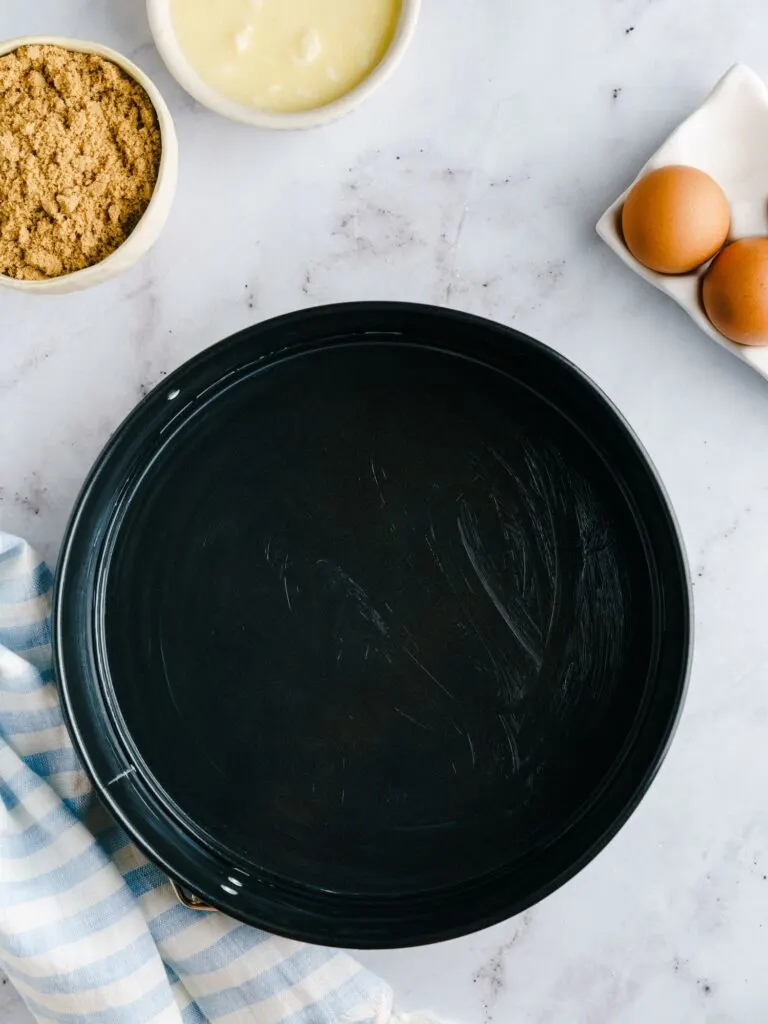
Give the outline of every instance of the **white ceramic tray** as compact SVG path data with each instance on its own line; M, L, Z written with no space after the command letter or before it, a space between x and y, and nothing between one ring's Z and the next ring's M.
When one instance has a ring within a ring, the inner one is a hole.
M731 240L742 237L768 234L768 89L759 76L746 66L737 64L727 72L701 107L672 134L641 170L635 181L651 170L668 164L683 164L696 167L710 174L722 187L730 203L732 214ZM704 314L700 299L700 283L705 267L681 277L656 274L636 261L624 244L620 229L620 212L631 185L600 218L597 233L630 268L681 305L705 333L768 379L768 348L743 347L732 343L715 329Z

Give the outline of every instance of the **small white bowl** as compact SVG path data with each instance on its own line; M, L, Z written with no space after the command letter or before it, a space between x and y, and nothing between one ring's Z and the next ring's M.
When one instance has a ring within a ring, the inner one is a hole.
M283 113L272 113L239 103L224 96L203 81L186 57L177 39L172 22L170 0L147 0L148 17L156 46L168 69L180 85L198 102L215 112L230 119L261 128L284 130L305 129L324 125L345 115L357 107L387 81L401 61L413 38L421 6L421 0L402 0L401 14L391 43L380 63L361 83L335 101L307 111Z
M706 100L664 143L640 171L634 182L608 209L597 224L597 233L628 267L679 304L705 333L764 377L768 378L768 347L738 346L717 331L705 314L700 298L701 280L708 264L689 274L673 276L659 274L639 264L626 247L620 227L621 210L631 187L650 170L673 164L690 165L706 172L719 183L730 203L732 219L729 241L748 236L768 236L768 90L759 76L745 65L737 64L729 70Z
M145 212L125 242L105 259L87 268L47 280L37 281L17 280L0 273L0 286L35 294L60 294L82 290L102 283L116 276L136 263L151 247L159 236L171 210L176 190L178 175L178 142L171 114L158 89L145 73L128 59L112 49L96 43L63 37L31 36L0 42L0 56L4 56L23 46L36 45L50 45L73 51L98 55L116 64L144 88L156 112L161 135L161 156L158 176L153 195Z

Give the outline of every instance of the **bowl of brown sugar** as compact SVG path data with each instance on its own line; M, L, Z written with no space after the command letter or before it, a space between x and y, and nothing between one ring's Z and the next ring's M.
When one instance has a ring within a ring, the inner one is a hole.
M54 37L29 37L0 43L0 285L28 292L51 294L80 290L103 282L135 264L157 239L172 207L178 175L178 144L170 112L156 86L137 66L115 51L95 43Z

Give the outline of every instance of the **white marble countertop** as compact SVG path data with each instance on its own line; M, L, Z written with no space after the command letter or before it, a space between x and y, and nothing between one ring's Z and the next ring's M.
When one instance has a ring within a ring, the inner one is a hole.
M52 560L83 475L110 433L148 388L198 350L257 320L298 307L343 299L390 298L449 304L512 324L561 350L593 376L628 416L659 468L681 520L693 571L698 634L687 708L670 754L649 794L623 831L584 872L532 911L493 930L439 947L364 955L363 960L393 982L405 1008L430 1007L464 1024L750 1024L768 1021L768 631L764 609L768 559L762 520L768 517L768 384L699 332L683 312L633 275L597 240L593 223L662 139L736 59L768 77L768 6L758 0L426 0L415 47L392 83L357 114L331 127L304 134L275 135L231 124L197 107L168 78L151 43L141 0L3 0L0 34L55 33L98 39L127 53L158 80L177 119L182 159L179 196L166 231L151 255L127 276L86 294L48 300L0 292L0 525L35 542ZM28 1020L6 986L0 988L0 1019L6 1024Z

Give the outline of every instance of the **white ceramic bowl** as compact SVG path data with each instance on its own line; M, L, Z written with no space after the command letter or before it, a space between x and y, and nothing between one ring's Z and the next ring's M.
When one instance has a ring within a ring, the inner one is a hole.
M82 270L44 281L22 281L0 274L0 286L35 294L59 294L77 291L105 282L135 264L150 248L158 238L170 212L176 190L178 174L178 142L170 112L158 89L143 71L122 55L107 47L96 43L61 37L31 36L0 42L0 57L23 46L34 45L51 45L78 52L95 54L113 62L141 85L148 95L157 114L162 146L158 177L152 198L144 214L130 235L122 245L102 261Z
M705 171L719 183L730 203L732 218L730 240L750 236L768 236L768 89L757 74L744 65L736 64L721 80L707 99L665 142L644 166L627 190L610 206L597 225L598 234L628 267L679 304L705 333L764 377L768 378L768 347L749 347L735 344L721 334L707 318L700 299L701 279L709 263L689 274L671 276L658 274L641 265L626 248L620 226L621 210L631 186L649 171L665 165L678 164L690 165Z
M392 42L380 63L360 84L338 99L326 105L306 111L287 113L273 113L250 107L227 98L204 82L186 58L178 42L172 23L170 0L146 0L150 24L157 48L172 75L189 94L204 106L228 118L257 127L282 130L303 129L324 125L341 117L357 107L387 80L401 61L413 38L422 0L402 0L401 14Z

